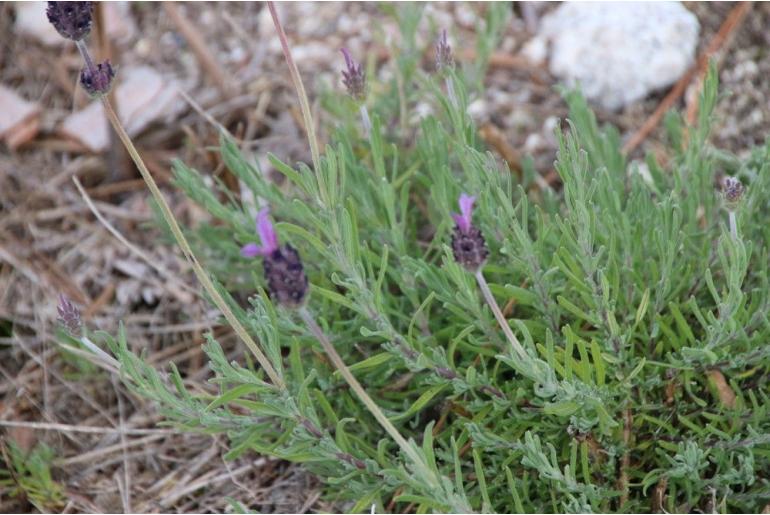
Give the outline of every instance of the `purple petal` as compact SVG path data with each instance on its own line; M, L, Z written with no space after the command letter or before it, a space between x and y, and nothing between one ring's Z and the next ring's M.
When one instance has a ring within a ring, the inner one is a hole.
M473 206L475 201L475 196L470 196L464 193L460 195L459 203L461 214L452 214L453 219L454 219L461 231L466 232L470 229L471 223Z
M262 245L261 250L262 254L268 254L274 251L279 247L277 235L269 216L269 208L265 207L259 211L256 219L257 231L260 237Z
M343 47L340 50L344 57L348 70L354 69L355 67L355 63L352 58L348 49Z
M241 254L243 257L252 258L262 254L262 248L254 243L250 243L245 245L241 248Z

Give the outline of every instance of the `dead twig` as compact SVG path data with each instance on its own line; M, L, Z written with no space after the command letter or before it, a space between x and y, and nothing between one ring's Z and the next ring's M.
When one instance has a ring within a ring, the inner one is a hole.
M479 134L486 144L494 149L501 155L508 165L509 169L515 172L518 178L521 179L521 156L520 152L511 146L504 132L492 123L486 123L480 127Z
M232 86L227 80L225 74L217 61L209 49L199 30L180 11L178 5L174 2L164 2L164 9L176 27L188 43L193 52L203 68L218 88L223 97L228 98L232 97L234 93Z
M720 46L714 52L715 59L719 68L733 42L738 28L745 19L752 6L753 2L747 1L741 3L735 7L727 17L723 27L729 24L725 29L725 34L720 42ZM699 76L686 96L686 120L689 125L694 125L699 108L699 103L700 93L707 70L707 63L699 71Z
M51 423L24 421L14 421L0 420L0 426L7 427L24 427L41 430L49 430L67 432L87 433L94 434L118 434L122 433L128 435L158 435L163 434L172 435L176 433L172 430L156 429L124 428L117 428Z
M623 440L625 449L622 457L618 482L621 493L619 501L619 508L622 508L629 499L629 478L628 471L630 464L630 449L629 447L631 438L633 418L630 408L625 408L623 416L624 421L623 436Z

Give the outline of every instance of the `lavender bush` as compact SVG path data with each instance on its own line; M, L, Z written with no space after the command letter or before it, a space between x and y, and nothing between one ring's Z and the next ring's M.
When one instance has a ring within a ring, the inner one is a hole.
M713 69L705 81L696 125L686 128L676 113L667 117L671 156L665 167L648 155L644 166L628 163L616 130L600 127L579 92L564 93L571 112L560 138L556 167L562 186L549 190L527 169L520 181L483 149L467 113L470 80L452 61L445 34L438 41L439 74L418 69L413 20L403 24L403 54L391 65L410 92L399 98L397 81L356 89L355 101L344 104L342 86L325 102L337 123L327 147L314 151L314 166L269 160L288 182L279 187L223 133L221 158L260 204L270 207L254 221L240 200L210 191L199 172L177 162L176 183L218 223L189 230L190 254L205 256L204 269L217 272L211 283L239 325L253 337L266 362L229 362L212 334L205 346L217 395L189 392L174 365L166 376L130 351L124 335L92 334L91 340L109 347L126 382L141 395L157 402L168 421L185 430L227 434L231 459L249 450L303 463L326 483L326 496L344 510L549 512L760 511L770 500L769 319L767 195L770 179L770 144L753 150L748 160L728 159L709 145L709 129L718 87ZM410 126L401 116L418 100L431 102L435 113ZM346 53L346 86L363 81L363 69ZM492 6L480 55L506 12ZM730 175L724 195L713 187L717 170ZM364 111L366 122L352 123Z

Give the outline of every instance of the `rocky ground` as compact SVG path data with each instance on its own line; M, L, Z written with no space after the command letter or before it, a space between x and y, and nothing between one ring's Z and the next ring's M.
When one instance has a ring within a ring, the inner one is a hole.
M173 247L159 244L145 187L76 83L80 59L74 47L48 35L32 12L6 2L0 5L0 113L0 184L0 419L4 440L12 439L27 450L42 441L55 448L54 477L63 487L64 496L49 511L229 511L228 496L259 512L301 512L333 509L319 500L321 484L295 466L254 455L225 463L226 442L206 436L155 430L161 414L128 392L109 375L82 368L62 358L54 347L56 296L63 291L82 307L88 325L113 332L123 320L132 348L147 350L150 361L160 367L172 360L181 368L190 388L206 389L207 369L199 347L215 316L188 284L194 284L191 272ZM218 134L212 120L229 128L257 158L269 151L288 161L309 159L291 84L269 16L260 3L139 4L101 8L99 29L89 41L99 55L109 56L119 67L119 77L133 86L115 92L122 115L128 117L137 144L184 223L193 225L204 215L168 185L170 160L179 158L205 172L227 178L214 150ZM554 128L567 114L547 62L531 63L524 52L544 16L557 5L515 4L484 80L485 93L472 101L471 111L491 149L515 167L522 156L532 155L537 172L547 179L555 156ZM740 6L732 2L685 3L700 25L695 54L701 56L720 35L725 36L716 48L722 86L713 141L717 146L740 155L766 138L770 124L770 3L754 3L731 30L719 31ZM389 54L399 35L395 20L375 3L297 3L278 6L296 58L319 114L318 92L340 87L341 45L357 56L372 56L379 74L386 78ZM428 46L437 27L447 27L461 62L469 57L486 5L485 4L428 4L417 37ZM597 106L598 120L616 125L626 141L631 140L668 95L668 86L613 112ZM665 159L662 129L658 126L630 153L635 159L650 151ZM0 486L0 512L33 510L28 502ZM674 107L694 112L697 75ZM241 350L231 333L217 327L218 337L236 360ZM84 194L75 187L73 176L83 184ZM7 129L10 117L13 105L15 126Z

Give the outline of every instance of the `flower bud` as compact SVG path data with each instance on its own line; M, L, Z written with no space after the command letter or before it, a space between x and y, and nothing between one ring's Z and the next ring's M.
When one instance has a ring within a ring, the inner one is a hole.
M450 46L447 40L447 34L446 30L443 30L441 35L438 40L436 46L436 70L440 72L440 71L454 67L454 61Z
M96 64L93 68L85 67L81 70L80 81L81 85L90 96L100 96L108 93L111 87L112 81L115 75L114 71L108 60L101 63Z
M342 71L343 78L343 82L346 87L349 94L354 100L361 102L365 99L366 93L366 78L361 64L354 61L346 48L342 48L341 51L345 60L347 69Z
M245 257L263 256L263 269L270 296L274 301L289 307L296 307L302 304L307 292L308 280L304 272L304 268L298 253L293 247L288 244L281 246L278 240L277 234L269 217L269 208L264 208L258 213L256 221L258 233L262 244L258 245L253 243L241 247L241 254Z
M82 321L80 311L70 300L66 295L60 293L57 309L59 316L58 321L67 331L71 335L77 337L81 336L82 326Z
M740 180L732 176L728 176L723 180L722 189L727 205L728 209L735 209L743 196L744 191L744 187Z

